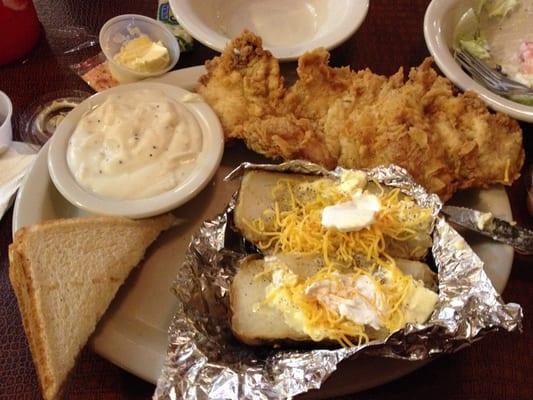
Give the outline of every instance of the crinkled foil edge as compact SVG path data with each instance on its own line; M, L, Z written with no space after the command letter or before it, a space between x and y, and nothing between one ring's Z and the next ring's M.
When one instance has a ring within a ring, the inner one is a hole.
M233 226L234 197L224 212L212 220L205 222L190 243L184 262L172 287L179 302L169 328L169 344L166 359L153 399L276 399L289 398L320 386L344 359L364 354L410 360L424 360L436 354L454 352L494 331L501 330L512 331L521 329L522 311L519 305L502 301L483 269L483 263L463 239L438 213L442 205L437 196L427 194L423 188L416 184L405 170L394 165L365 170L370 177L389 186L399 187L404 192L414 197L419 204L432 208L435 219L432 252L438 271L439 301L430 319L424 324L415 325L409 324L403 329L393 333L384 340L370 342L364 345L347 349L287 349L255 348L241 344L233 338L228 321L228 307L229 289L237 262L252 251ZM338 176L343 169L330 171L309 162L294 161L276 165L243 163L225 179L239 178L246 170L255 169L295 173Z

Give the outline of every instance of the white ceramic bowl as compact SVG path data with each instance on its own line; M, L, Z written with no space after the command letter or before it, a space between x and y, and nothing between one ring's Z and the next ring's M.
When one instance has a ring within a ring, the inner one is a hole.
M369 0L201 0L169 0L173 13L181 25L196 39L205 45L215 50L222 51L229 40L239 35L246 28L262 37L264 46L277 58L282 61L294 60L307 51L319 47L334 48L350 37L362 23L366 16L369 4Z
M13 109L11 101L9 97L5 93L0 90L0 154L4 153L11 145L12 141L12 126L11 121Z
M100 46L109 63L110 69L114 77L122 83L133 82L163 74L171 70L176 64L180 55L180 50L178 42L172 33L160 22L145 16L133 14L124 14L113 18L107 21L102 27L99 34L99 40ZM138 36L139 32L146 35L153 41L160 41L169 50L170 62L166 68L150 73L143 73L132 70L116 62L113 58L115 54L119 52L124 43Z
M69 139L80 119L87 111L100 104L111 94L126 94L136 90L153 89L160 90L173 99L179 101L185 96L190 96L190 92L175 86L152 82L141 82L116 87L94 95L84 101L70 112L60 124L51 139L48 156L48 168L52 181L61 194L70 202L77 207L95 214L123 216L133 218L142 218L160 214L171 210L190 200L204 188L214 175L220 163L223 151L224 143L222 127L213 110L202 100L182 103L194 116L202 132L202 149L198 157L198 165L189 177L180 186L156 196L143 199L127 200L112 199L103 197L89 191L80 186L71 172L67 163L67 151Z
M481 99L493 109L507 114L514 118L528 122L533 122L533 107L520 104L504 98L492 92L476 82L466 73L460 67L453 57L451 50L454 38L454 32L460 19L474 4L476 0L432 0L426 11L424 21L424 35L427 46L436 63L442 72L456 85L464 91L471 90L477 92Z

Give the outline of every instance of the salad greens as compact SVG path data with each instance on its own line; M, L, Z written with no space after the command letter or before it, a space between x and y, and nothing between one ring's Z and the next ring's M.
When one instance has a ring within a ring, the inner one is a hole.
M480 59L490 59L490 55L489 48L488 44L485 38L479 35L471 39L459 39L460 47L472 55Z
M479 29L479 19L484 11L491 18L498 17L503 18L520 4L519 0L476 0L473 9L475 16L469 15L468 22L475 25L473 33L472 29L469 29L470 32L465 32L458 40L461 48L478 58L483 59L490 59L489 45L481 33Z
M454 37L454 47L462 49L477 58L483 60L489 65L496 68L500 63L494 59L491 53L491 46L483 33L483 27L492 20L501 27L501 23L504 18L521 5L521 0L475 0L473 6L461 18L457 25ZM533 96L529 95L516 95L507 97L511 100L526 105L533 106ZM508 71L503 67L505 74ZM525 1L526 4L530 1Z
M509 99L515 102L530 106L533 106L533 96L531 95L512 95L508 97L510 98Z
M519 0L477 0L474 9L476 14L480 15L482 11L486 11L489 17L504 17L511 11L519 4Z

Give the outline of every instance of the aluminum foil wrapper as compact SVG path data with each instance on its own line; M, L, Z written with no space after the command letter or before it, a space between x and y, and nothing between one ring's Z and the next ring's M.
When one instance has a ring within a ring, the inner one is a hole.
M439 301L431 317L425 324L415 325L409 324L403 329L393 333L384 340L376 340L357 347L333 349L279 349L264 347L251 347L240 343L233 337L229 325L229 290L237 261L253 252L233 226L234 197L224 212L213 220L205 222L191 242L183 264L172 287L179 301L169 329L169 345L166 359L153 399L285 399L319 387L344 359L364 354L412 360L424 360L436 354L454 352L496 330L521 330L522 310L518 304L504 304L483 269L483 263L457 232L438 215L442 204L436 195L428 195L402 168L391 166L366 170L369 176L387 185L398 187L404 192L414 197L419 204L432 208L435 216L432 253L438 271ZM227 179L236 178L249 169L253 169L338 176L343 170L328 171L312 163L294 161L276 165L257 165L245 163L232 172Z

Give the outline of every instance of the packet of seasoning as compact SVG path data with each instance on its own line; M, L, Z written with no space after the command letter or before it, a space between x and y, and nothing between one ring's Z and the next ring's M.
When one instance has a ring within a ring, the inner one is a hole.
M191 35L187 32L184 29L178 22L174 16L168 0L158 0L157 20L158 20L166 25L166 26L174 35L178 41L181 52L187 52L192 50L193 46L193 39Z
M104 54L101 52L95 56L87 59L79 63L73 64L69 67L77 74L93 89L98 92L117 86L119 83L113 76L109 68L107 59Z
M106 58L98 46L98 36L87 28L82 26L64 26L66 27L53 28L47 29L47 35L52 51L57 57L60 63L67 66L77 74L96 91L101 91L114 86L118 84L111 74L107 66Z

